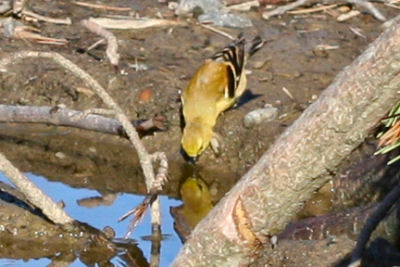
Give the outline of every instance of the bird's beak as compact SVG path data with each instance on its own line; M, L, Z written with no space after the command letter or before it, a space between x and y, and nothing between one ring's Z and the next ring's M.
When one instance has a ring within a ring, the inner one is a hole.
M181 146L180 152L183 157L186 161L192 165L194 165L196 162L198 157L192 157L187 154Z
M197 157L188 157L188 162L193 165L196 163L197 159Z

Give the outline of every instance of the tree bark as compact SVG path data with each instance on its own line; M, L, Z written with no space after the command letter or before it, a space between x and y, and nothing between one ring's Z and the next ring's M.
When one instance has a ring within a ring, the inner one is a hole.
M59 107L20 106L0 104L0 122L31 123L39 123L60 126L65 126L105 133L127 137L126 133L123 129L121 123L114 119L94 114L86 114L85 112ZM167 130L163 123L166 119L161 116L156 116L153 118L131 121L140 135L144 135L146 131L150 132L158 130Z
M314 191L332 178L338 164L360 145L371 130L398 100L398 90L400 83L400 19L396 18L392 24L376 41L372 43L362 55L340 73L332 84L324 91L316 102L310 106L294 124L285 131L275 143L229 192L196 228L174 261L173 266L237 266L248 263L251 255L272 236L282 231L302 207L304 202L311 197Z

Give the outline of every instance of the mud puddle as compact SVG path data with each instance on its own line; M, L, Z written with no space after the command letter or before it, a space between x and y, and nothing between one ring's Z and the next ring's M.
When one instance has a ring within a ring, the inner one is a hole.
M27 175L37 186L41 188L56 202L63 201L65 204L65 210L75 219L88 224L99 229L102 229L107 226L112 227L115 232L116 237L118 237L117 242L136 243L149 263L151 255L151 241L145 239L151 235L150 220L150 216L146 216L143 221L136 229L130 239L126 240L119 239L124 236L128 228L129 221L123 221L119 223L117 221L120 216L137 205L143 200L143 196L123 193L114 195L109 201L105 200L101 201L98 198L102 196L96 190L82 189L76 189L58 182L52 182L43 177L32 174ZM165 237L161 244L161 266L169 266L181 246L181 242L173 227L173 220L168 209L172 206L179 206L182 202L163 196L161 197L162 213L162 231ZM0 259L0 266L46 266L51 263L52 259L31 259L29 251L23 252L17 255L23 255L24 260L10 259ZM117 256L109 260L113 264L120 267L122 260ZM69 266L82 266L83 264L78 257L72 261ZM0 181L7 182L5 177L1 176Z

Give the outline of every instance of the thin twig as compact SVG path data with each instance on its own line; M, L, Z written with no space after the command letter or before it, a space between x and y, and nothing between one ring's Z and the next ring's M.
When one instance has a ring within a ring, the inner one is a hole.
M282 87L282 91L293 101L295 101L295 99L293 95L291 93L286 87Z
M117 66L118 66L120 56L117 51L118 50L118 46L117 39L113 33L103 28L98 24L92 21L88 20L82 20L81 23L84 26L89 30L94 33L98 35L99 35L107 40L107 46L106 53L112 65Z
M84 2L76 1L73 2L73 3L80 6L88 7L96 9L101 9L113 11L130 11L133 9L126 7L119 7L103 5L96 4Z
M69 42L65 39L59 39L47 37L41 35L37 33L39 30L33 27L25 26L19 21L10 17L3 20L2 24L4 31L5 36L11 38L27 39L39 43L45 44L64 45Z
M204 28L214 32L223 36L231 40L233 40L236 38L231 35L227 33L212 26L205 24L200 23L199 25Z
M168 163L167 158L164 152L156 152L151 155L153 162L155 162L160 161L159 165L158 172L155 178L154 182L150 191L154 190L158 191L162 191L163 186L167 180L168 167Z
M89 51L95 48L99 45L103 43L104 43L105 39L101 39L97 41L91 45L85 50L88 51Z
M232 10L244 11L248 11L253 7L258 7L260 6L260 2L257 0L252 0L250 1L249 1L241 3L228 6L223 9L225 9L229 11Z
M149 267L159 267L160 265L160 261L161 243L162 239L161 232L161 226L159 225L154 225L153 223L152 228L152 239L151 254Z
M35 13L31 11L26 10L22 10L21 14L26 16L31 17L38 20L47 22L57 24L71 25L72 23L70 18L68 17L64 19L51 18L49 17L40 15Z
M119 222L125 220L128 216L134 215L129 225L128 231L123 238L128 238L136 227L143 219L149 206L152 205L152 211L160 213L160 206L154 202L166 181L167 181L168 163L166 156L164 152L156 152L150 156L153 162L159 161L159 167L157 175L151 187L148 191L149 193L142 202L138 206L121 216L118 220ZM158 217L158 221L154 220L152 222L152 236L161 236L161 217Z
M385 5L396 9L400 9L400 7L394 4L389 3L385 3Z
M118 219L118 223L124 220L130 216L133 215L133 217L130 223L129 224L129 228L127 232L124 236L126 240L132 233L136 227L143 219L149 206L152 205L157 198L158 194L150 194L145 197L145 198L142 202L142 203L137 206L123 215Z
M298 0L294 2L283 6L278 7L275 9L271 11L265 12L262 15L263 18L267 20L268 19L273 16L281 15L287 12L288 11L305 4L306 3L311 0Z
M358 10L352 10L348 12L340 15L335 19L339 22L343 22L357 16L361 14L362 13Z
M328 5L318 6L314 8L301 9L301 10L289 11L286 13L293 14L305 14L317 12L324 11L334 8L338 6L338 4L330 4L332 5Z
M386 17L371 3L369 1L361 0L345 0L349 3L355 4L363 7L369 11L375 18L381 21L386 21Z
M284 14L289 11L302 5L306 4L306 3L312 1L310 0L297 0L296 2L290 3L286 5L280 6L273 10L269 11L263 13L262 17L267 20L268 19L273 16L276 16ZM377 19L382 21L386 21L385 17L373 4L368 1L364 0L347 0L345 1L351 4L355 4L363 7Z
M165 19L144 18L138 19L113 19L101 17L95 18L92 17L88 19L98 24L102 27L108 29L118 29L122 30L124 29L128 30L135 29L142 29L152 27L176 26L185 24L184 22L180 21Z
M53 222L57 224L65 224L72 223L74 220L48 196L16 168L12 164L4 155L0 153L0 169L10 180L26 197L34 206L40 208L45 216Z

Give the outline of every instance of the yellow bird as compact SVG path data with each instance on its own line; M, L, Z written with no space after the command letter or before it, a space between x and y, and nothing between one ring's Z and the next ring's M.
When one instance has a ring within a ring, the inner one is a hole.
M213 133L213 128L220 113L231 107L235 102L245 91L247 82L244 67L246 59L252 55L262 47L263 42L259 36L253 39L247 55L245 57L245 39L240 33L236 39L222 50L209 59L199 68L182 94L181 98L182 104L182 110L185 122L185 126L181 142L183 149L187 155L194 160L199 155L209 146Z
M183 213L186 220L193 229L201 219L206 216L213 207L209 190L206 184L200 179L192 178L188 178L181 187L180 191L183 203L184 203L183 209Z

